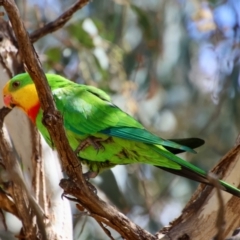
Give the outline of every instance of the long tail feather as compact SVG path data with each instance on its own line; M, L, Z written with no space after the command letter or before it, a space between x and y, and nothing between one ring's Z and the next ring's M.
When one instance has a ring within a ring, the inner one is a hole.
M199 182L212 186L214 186L209 181L207 178L207 172L205 176L202 175L192 171L193 170L190 170L184 166L182 166L181 170L177 170L164 167L154 166L159 168L174 174ZM235 196L240 197L240 190L237 188L221 180L219 180L220 183L222 187L222 191L223 190Z
M174 169L169 167L161 166L155 166L171 173L199 182L209 185L213 186L213 184L208 180L207 176L207 172L206 172L190 163L185 161L177 156L173 155L180 152L182 150L163 147L168 150L167 151L155 145L156 146L152 148L166 158L171 160L178 164L182 168L178 169ZM194 139L180 139L174 140L172 141L176 141L180 144L184 144L189 147L194 148L200 146L205 142L203 141L204 140L192 138ZM218 181L221 185L223 190L234 195L235 196L240 197L240 189L237 188L221 180Z

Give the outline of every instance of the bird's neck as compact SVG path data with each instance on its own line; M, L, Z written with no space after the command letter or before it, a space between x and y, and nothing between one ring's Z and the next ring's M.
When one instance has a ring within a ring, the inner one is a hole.
M26 110L27 114L33 123L36 124L36 119L40 109L40 102L36 102L38 103Z

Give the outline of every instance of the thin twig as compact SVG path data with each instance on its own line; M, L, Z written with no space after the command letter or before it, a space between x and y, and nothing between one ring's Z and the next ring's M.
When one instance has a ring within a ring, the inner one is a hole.
M30 38L33 44L35 42L46 35L55 31L56 31L64 26L71 18L74 13L85 6L91 0L79 0L74 4L67 10L56 19L54 21L50 22L42 27L36 30L30 34Z

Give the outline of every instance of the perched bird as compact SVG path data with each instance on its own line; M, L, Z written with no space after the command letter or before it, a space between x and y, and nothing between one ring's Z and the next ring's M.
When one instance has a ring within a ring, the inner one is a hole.
M173 140L165 140L149 132L137 121L112 103L109 96L101 90L92 86L77 84L58 75L52 74L46 74L47 79L50 86L57 109L61 112L64 122L64 127L70 146L76 153L83 163L87 164L90 170L88 176L93 177L103 170L107 169L119 164L145 163L158 167L172 173L200 182L211 185L207 177L207 173L201 169L189 163L174 154L186 151L195 153L192 149L202 145L204 141L196 138ZM4 104L10 108L17 107L23 110L40 131L49 145L53 147L49 134L47 130L42 123L43 112L41 108L37 92L33 81L28 73L24 73L16 76L7 82L3 90ZM233 186L225 182L220 180L222 189L234 195L240 197L240 190Z

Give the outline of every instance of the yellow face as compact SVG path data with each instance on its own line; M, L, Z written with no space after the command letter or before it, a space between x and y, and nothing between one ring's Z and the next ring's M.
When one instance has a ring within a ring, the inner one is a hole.
M27 112L34 106L39 103L39 101L35 85L33 84L29 84L22 86L21 85L21 81L17 81L13 82L9 81L10 82L7 82L3 89L3 95L4 103L6 107L12 108L16 106L22 109L26 112Z

